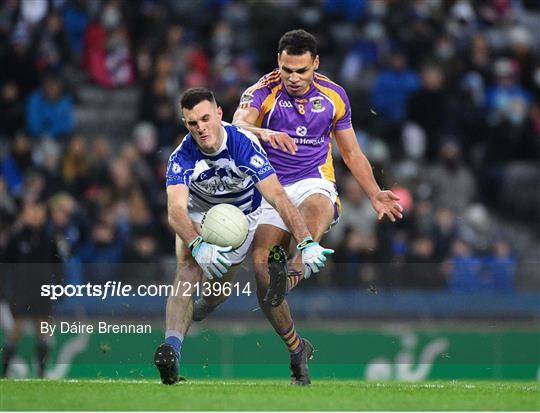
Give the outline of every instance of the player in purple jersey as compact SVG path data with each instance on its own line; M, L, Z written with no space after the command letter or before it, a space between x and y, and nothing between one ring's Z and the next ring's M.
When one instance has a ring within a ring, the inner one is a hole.
M316 38L302 29L284 33L279 42L277 58L278 68L260 79L256 84L246 90L234 116L233 123L256 134L261 141L280 180L293 202L298 208L315 239L319 240L337 217L339 209L331 151L332 137L340 149L344 162L370 199L379 219L386 216L393 222L402 217L402 208L396 195L390 191L383 191L375 181L370 163L360 149L351 122L351 110L348 98L344 89L316 71L319 65ZM290 234L270 206L263 203L263 211L255 236L253 247L253 260L255 264L259 303L278 334L288 343L287 338L292 334L296 334L288 305L280 291L268 291L269 287L280 283L271 282L271 278L280 278L283 271L277 271L269 275L266 263L269 249L276 244L288 249L290 244ZM287 278L287 291L295 286L301 278L311 276L308 271ZM291 351L291 363L296 362L295 353ZM300 269L298 265L292 264L293 268Z
M213 93L207 89L199 88L186 91L181 100L182 120L190 132L170 157L167 174L168 220L176 235L176 253L178 263L174 286L183 286L168 298L166 310L166 341L155 350L154 359L164 384L173 384L179 380L179 365L182 342L192 320L192 303L191 296L204 275L211 282L230 282L235 275L238 266L245 258L254 235L260 213L261 196L277 210L298 243L304 265L317 273L326 260L325 255L331 254L334 250L325 249L313 240L299 212L287 196L257 139L252 133L222 121L222 109L217 106ZM251 226L245 243L233 252L230 247L221 247L205 242L198 232L203 214L214 204L227 203L238 206L246 216Z

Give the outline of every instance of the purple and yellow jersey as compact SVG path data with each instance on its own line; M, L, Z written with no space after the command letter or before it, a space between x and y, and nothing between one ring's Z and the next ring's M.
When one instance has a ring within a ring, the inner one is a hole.
M261 142L273 166L282 185L288 185L307 178L321 178L335 182L335 176L331 151L331 139L334 131L351 128L351 112L349 100L343 88L325 76L315 73L313 81L307 92L301 96L290 96L280 78L279 69L275 69L245 91L240 102L239 108L256 108L259 112L256 126L286 133L294 139L298 148L297 154L293 155L274 148L267 142Z

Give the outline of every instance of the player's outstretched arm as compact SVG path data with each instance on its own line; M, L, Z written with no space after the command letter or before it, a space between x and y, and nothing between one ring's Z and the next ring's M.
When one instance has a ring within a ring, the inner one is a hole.
M348 129L338 130L335 131L335 138L345 163L371 201L373 208L377 212L379 220L386 216L393 222L403 217L402 213L403 209L399 203L399 197L389 190L382 191L374 177L371 165L358 144L353 127Z
M255 126L257 120L259 116L259 112L256 108L250 107L248 108L238 108L233 117L233 124L249 131L255 134L259 140L270 143L274 149L278 148L283 151L295 154L297 150L296 142L286 133L258 127Z
M318 242L314 241L299 211L291 202L282 186L279 182L276 175L272 174L255 185L263 196L276 210L279 214L297 242L297 250L301 252L302 256L302 261L305 267L305 272L304 277L307 278L313 273L318 273L320 268L324 267L326 260L326 255L334 254L334 250L322 247Z

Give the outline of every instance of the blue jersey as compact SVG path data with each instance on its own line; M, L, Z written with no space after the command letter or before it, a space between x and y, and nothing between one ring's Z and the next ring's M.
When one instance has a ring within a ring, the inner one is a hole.
M166 176L166 185L184 184L189 187L190 192L189 203L190 210L206 211L216 204L227 203L239 207L246 215L258 209L261 202L261 195L254 185L275 172L257 138L252 133L227 123L221 122L226 134L221 146L216 152L209 154L202 152L189 132L169 158Z

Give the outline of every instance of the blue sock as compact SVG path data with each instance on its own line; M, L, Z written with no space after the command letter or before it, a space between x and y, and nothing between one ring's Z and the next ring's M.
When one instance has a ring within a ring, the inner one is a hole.
M182 334L175 330L167 330L165 334L165 341L166 343L171 345L180 358L180 354L184 337L183 336Z

